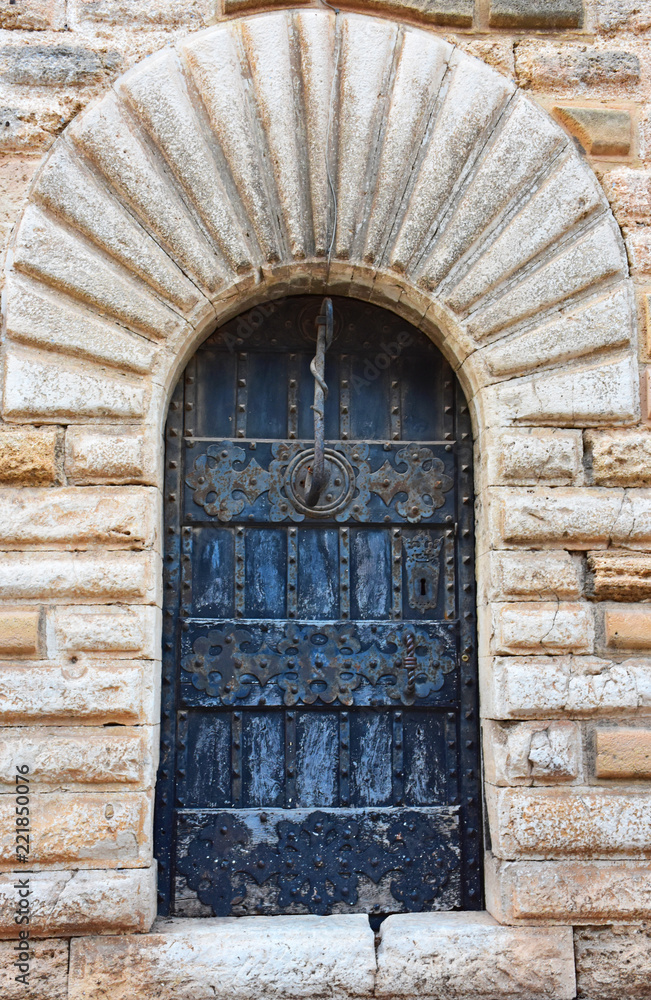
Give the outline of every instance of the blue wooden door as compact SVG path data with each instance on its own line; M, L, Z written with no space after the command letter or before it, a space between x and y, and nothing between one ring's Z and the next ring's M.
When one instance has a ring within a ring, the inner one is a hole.
M268 304L218 330L199 348L175 390L166 427L164 652L162 740L155 823L162 912L180 915L363 912L380 917L391 912L480 907L480 803L473 554L472 443L467 405L451 370L439 351L414 327L376 307L350 299L334 299L333 339L325 358L325 483L316 501L307 502L314 457L314 355L320 298L305 296Z

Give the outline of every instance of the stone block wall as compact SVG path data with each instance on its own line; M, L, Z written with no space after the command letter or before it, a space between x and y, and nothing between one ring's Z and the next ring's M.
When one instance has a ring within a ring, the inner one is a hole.
M483 82L488 101L519 90L558 124L553 131L526 110L513 134L514 164L533 164L501 217L512 237L502 239L492 217L476 220L472 198L455 207L457 230L436 251L427 281L411 277L399 254L417 230L417 220L395 253L393 272L340 241L327 276L319 246L265 258L255 278L243 242L214 248L226 224L207 210L219 201L201 169L184 178L162 115L147 103L155 82L168 83L164 63L139 61L212 25L295 5L220 0L0 0L0 227L6 263L3 416L0 428L0 932L8 956L16 935L12 786L17 762L31 765L34 973L29 993L4 972L2 996L39 1000L147 999L164 982L167 998L253 996L259 964L269 957L267 994L284 996L348 996L640 998L647 995L651 966L651 253L651 5L630 0L344 0L341 12L373 13L385 27L369 40L361 32L344 71L353 81L356 57L374 87L374 58L392 25L406 25L487 63L506 82ZM208 921L200 930L177 921L150 929L157 906L150 826L158 747L161 593L161 432L168 393L203 330L271 296L327 288L379 302L440 337L468 393L476 432L480 674L489 848L486 857L487 916L390 918L377 948L358 917L320 925L311 938L301 918L281 918L252 945L245 929ZM436 289L485 226L493 245L490 263ZM135 161L115 108L119 99L150 132L153 158ZM255 82L273 139L283 82L265 92L265 61ZM527 237L547 225L560 265L550 257L530 276L526 259L549 245L543 233L528 250ZM567 161L547 197L539 172L566 140ZM292 239L299 230L290 179L279 198ZM502 300L489 292L519 267L528 277ZM190 59L217 122L219 94L210 94L198 50ZM359 202L350 211L374 216L379 234L393 209ZM246 201L261 246L267 236L265 208ZM247 45L277 54L280 35L266 39L252 30ZM183 215L183 197L199 207L201 231ZM368 142L362 113L348 150ZM244 954L241 975L226 967L224 956ZM330 16L324 3L304 2L295 8ZM404 121L419 90L405 86ZM341 965L342 940L356 942ZM390 157L377 175L392 178ZM118 96L101 102L118 79Z

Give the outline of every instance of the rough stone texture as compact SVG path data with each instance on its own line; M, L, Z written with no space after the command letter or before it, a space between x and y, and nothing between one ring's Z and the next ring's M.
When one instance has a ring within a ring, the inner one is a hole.
M607 644L613 648L636 649L651 649L651 608L640 608L620 610L613 608L606 608L604 615L605 639Z
M88 868L107 867L147 867L151 862L150 826L151 822L151 796L147 793L122 791L116 792L37 793L30 795L30 867ZM7 871L16 867L15 846L15 804L13 796L0 794L0 870Z
M623 225L646 223L651 222L651 171L635 170L628 167L619 167L605 173L603 182L605 190L617 219Z
M119 490L99 487L73 488L59 488L55 491L25 488L20 490L0 489L0 548L5 549L35 547L81 549L102 543L109 548L123 548L135 549L151 547L155 543L160 515L160 493L155 489L136 487L125 487Z
M588 431L585 436L586 450L591 463L594 482L601 486L651 486L651 433L644 429L613 429L606 431Z
M583 588L583 568L581 560L565 552L509 551L489 553L480 560L480 578L486 581L487 592L485 596L488 601L530 601L575 599L581 596Z
M587 562L589 573L589 585L596 600L609 600L628 602L651 600L651 555L643 553L617 552L590 552Z
M156 26L162 24L170 26L187 26L195 29L204 26L215 12L215 0L68 0L69 20L74 27L87 23L147 26Z
M489 9L489 26L499 28L514 28L518 29L531 28L554 29L580 27L583 21L583 7L582 0L490 0Z
M483 726L485 781L500 786L547 784L575 781L582 773L581 731L576 723L567 721L506 724L485 720Z
M480 666L481 705L484 717L498 719L545 719L568 715L575 717L600 716L636 712L646 715L651 714L651 664L644 660L629 660L617 663L595 657L541 657L497 657Z
M462 27L468 27L473 23L474 0L365 0L364 10L383 12L398 18L402 17L413 18L429 23ZM225 12L236 11L245 7L269 5L257 0L223 0ZM340 7L351 7L360 10L359 0L344 0Z
M549 923L583 925L601 925L616 922L651 919L651 862L637 861L501 861L487 853L485 864L486 907L496 919L507 924L536 924Z
M506 543L524 545L530 547L538 545L576 549L600 548L609 545L622 545L632 548L647 548L651 543L651 491L643 490L587 489L523 490L494 488L490 493L494 500L495 534L502 537Z
M68 978L69 942L62 940L47 939L39 941L30 941L30 973L27 987L23 982L17 982L15 977L21 973L13 964L17 960L16 941L0 943L0 992L4 1000L68 1000Z
M0 432L0 484L10 486L50 486L60 481L60 471L57 460L57 431L53 428L41 429L4 427Z
M158 477L158 455L149 447L144 428L125 429L118 435L113 428L81 427L69 427L66 437L65 471L69 482L81 485L104 484L156 484Z
M594 625L591 606L583 604L565 604L542 602L538 603L512 603L504 605L493 604L493 648L496 653L545 652L566 652L589 653L593 651L594 639Z
M616 87L636 85L639 81L641 73L639 57L633 52L617 49L600 49L580 44L555 44L528 40L517 46L516 54L516 72L519 83L526 88L548 91L559 90L580 95L600 93L604 90L612 92Z
M0 614L0 658L15 657L22 657L37 658L42 654L43 642L41 613L37 611L1 609Z
M67 603L95 604L101 600L148 603L156 603L160 588L158 573L160 559L151 552L136 552L70 553L49 551L40 553L36 561L23 552L4 552L0 561L0 587L7 601L19 600L51 602L63 600Z
M555 106L554 111L555 116L571 134L577 138L587 153L596 156L627 156L631 150L632 126L630 112L608 108L586 108L567 106Z
M648 996L651 973L651 926L647 924L639 926L619 926L601 929L587 928L576 931L574 940L577 982L577 997L589 1000L620 1000L624 997L631 1000L643 1000Z
M580 431L565 431L533 428L501 432L489 438L486 444L488 455L488 480L490 484L519 485L538 485L563 486L580 484L582 479L582 441Z
M619 729L597 729L595 736L595 773L597 778L620 779L651 779L651 732L647 729Z
M55 933L64 937L91 934L111 934L142 933L148 931L156 915L156 864L151 867L116 870L56 871L31 871L29 875L32 893L30 933L37 938L46 938ZM15 873L0 874L0 938L15 938Z
M378 998L418 997L434 1000L440 998L499 1000L505 997L534 998L543 997L555 1000L574 1000L575 982L571 929L512 928L499 926L487 913L428 913L392 915L381 925L376 994Z
M93 83L101 79L106 69L110 71L118 68L120 58L118 52L110 53L108 61L89 48L60 44L52 46L39 44L23 44L0 46L0 79L6 83L33 86L59 87L72 84L77 85Z
M488 564L480 575L480 579L485 579L488 587L487 600L492 601L519 601L570 600L580 598L583 588L583 566L580 559L562 551L545 552L531 551L505 551L492 553L486 558Z
M13 4L6 2L0 8L0 29L15 29L31 31L48 30L62 30L65 24L66 0L14 0Z
M602 788L496 788L487 785L486 791L493 853L497 857L510 860L519 858L550 859L576 856L595 859L612 857L651 858L651 801L647 792L619 791Z
M132 657L136 654L149 659L158 659L160 655L158 637L160 633L161 611L154 607L98 605L86 606L56 607L47 618L53 632L53 646L50 650L51 657L63 652L74 654L78 652L103 654L110 653L115 658Z
M0 792L15 792L14 776L18 765L28 764L30 771L30 791L80 791L87 787L92 790L101 785L118 790L127 785L130 790L151 788L154 782L158 752L159 730L154 726L138 727L109 726L99 729L84 727L34 727L0 728Z
M73 657L64 665L42 665L4 664L0 673L0 722L5 725L46 723L88 725L108 724L133 725L140 723L158 723L158 685L156 681L159 665L152 661L113 660L107 662Z
M147 937L87 938L71 942L69 1000L148 1000L155 994L163 1000L191 1000L209 995L217 1000L250 1000L262 996L274 1000L293 998L342 1000L346 997L373 997L375 965L374 937L365 914L345 916L252 917L219 919L159 921Z

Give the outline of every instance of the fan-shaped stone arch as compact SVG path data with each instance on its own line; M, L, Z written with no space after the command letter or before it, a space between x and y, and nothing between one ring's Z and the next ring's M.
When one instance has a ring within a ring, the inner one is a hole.
M208 326L262 299L291 290L337 290L390 306L436 337L458 367L469 394L485 407L477 426L511 422L581 424L630 421L635 413L634 313L623 243L599 184L564 132L537 106L487 66L426 31L362 15L310 10L265 14L222 23L149 58L122 77L108 95L74 122L51 152L37 177L10 253L7 286L7 344L4 413L7 420L141 422L159 429L168 388L177 370Z

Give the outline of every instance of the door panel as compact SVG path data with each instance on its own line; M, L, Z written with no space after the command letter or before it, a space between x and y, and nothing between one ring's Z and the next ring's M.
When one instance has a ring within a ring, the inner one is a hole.
M173 396L166 430L164 651L161 753L155 823L162 913L190 916L265 913L392 912L481 907L480 808L472 521L472 442L467 407L448 364L423 335L391 314L355 300L334 299L334 340L326 355L325 376L329 391L325 407L327 483L314 510L304 502L314 441L314 322L322 300L307 296L263 307L264 323L244 338L237 319L210 337L192 359Z

